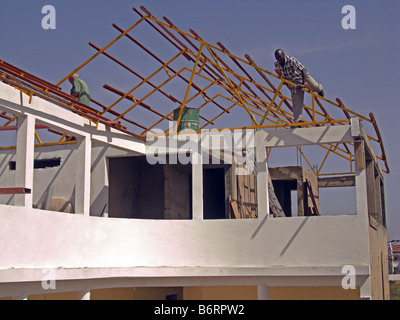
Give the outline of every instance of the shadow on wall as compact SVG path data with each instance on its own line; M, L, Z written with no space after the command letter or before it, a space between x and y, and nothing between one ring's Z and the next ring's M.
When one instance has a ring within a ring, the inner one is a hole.
M103 217L107 217L108 215L108 200L109 188L108 186L104 186L98 195L93 201L91 205L91 209L90 212L91 216Z
M46 188L41 195L34 205L34 207L39 208L46 208L51 200L55 194L53 194L55 182L61 173L66 167L66 164L69 163L71 157L75 150L70 150L64 158L60 158L60 165L52 178L48 183ZM72 195L70 196L68 201L74 206L74 191L72 191ZM34 186L33 195L35 200L37 196L35 191L39 189L35 184L35 179L34 181ZM66 198L66 192L63 192L63 198ZM63 185L64 190L65 185ZM45 172L42 173L46 174ZM42 169L45 170L47 169ZM35 174L34 177L35 178Z

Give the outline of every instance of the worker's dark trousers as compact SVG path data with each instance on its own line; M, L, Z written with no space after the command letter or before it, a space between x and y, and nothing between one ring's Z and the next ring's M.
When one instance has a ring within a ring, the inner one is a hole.
M299 88L292 88L291 92L292 94L292 102L293 110L294 122L296 122L302 119L301 117L303 108L304 100L304 91ZM319 92L323 90L323 86L322 85L317 83L313 77L308 74L306 78L306 82L309 84L312 89L313 92Z

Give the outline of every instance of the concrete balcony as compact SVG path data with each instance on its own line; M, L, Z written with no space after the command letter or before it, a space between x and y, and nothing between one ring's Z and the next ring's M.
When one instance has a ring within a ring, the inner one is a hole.
M203 156L197 151L192 154L186 171L175 172L176 183L167 187L165 170L156 175L156 167L124 166L114 161L115 168L111 170L113 160L125 158L135 159L148 155L149 144L105 127L94 127L86 120L65 110L54 115L51 103L35 97L28 103L17 90L0 83L0 89L4 91L0 103L0 109L18 115L17 149L3 151L0 156L0 187L22 187L30 189L31 193L0 196L0 297L18 296L21 292L36 294L44 291L40 284L50 276L57 284L57 292L120 287L213 286L300 287L341 287L347 265L352 268L360 297L374 298L384 296L384 284L381 280L386 247L386 233L382 195L383 182L373 154L364 135L358 119L352 119L350 125L273 130L261 130L254 133L255 165L254 205L256 214L248 219L232 218L224 206L222 215L211 213L206 205L205 182L205 170ZM324 216L323 212L318 216L297 216L276 218L270 213L268 187L269 175L266 148L335 143L354 142L356 161L354 178L356 210L353 215ZM47 125L77 137L76 143L62 146L33 148L34 126L39 123ZM61 158L60 165L39 171L34 169L34 159L52 159L56 156ZM224 201L233 183L228 179L233 173L227 169L222 176ZM49 210L53 199L64 199L68 213ZM180 197L187 200L184 205L172 206L171 201ZM138 178L142 172L152 174L152 179ZM174 155L182 145L178 144L175 150L159 150ZM16 161L16 170L9 170L9 161ZM138 190L149 190L141 195ZM168 171L169 179L174 174ZM187 214L176 214L180 210Z

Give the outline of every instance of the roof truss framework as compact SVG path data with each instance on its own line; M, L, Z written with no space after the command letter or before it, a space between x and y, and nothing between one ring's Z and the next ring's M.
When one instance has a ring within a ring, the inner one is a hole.
M192 29L187 32L181 30L165 17L161 20L157 19L146 8L132 9L138 16L138 20L125 30L114 23L118 36L102 48L90 42L89 44L95 51L94 55L72 71L56 84L49 83L1 61L0 68L2 79L31 95L40 95L81 115L96 123L100 122L136 136L145 137L156 129L162 129L167 135L176 133L171 126L173 110L180 107L178 125L185 106L195 107L200 110L200 129L259 129L294 128L300 124L294 124L290 98L284 94L282 88L289 82L258 66L248 54L241 58L234 55L220 42L215 45L206 42ZM103 86L112 101L104 105L93 97L91 107L83 106L72 97L62 92L59 87L71 74L89 66L101 57L119 72L127 72L130 77L128 81L114 81L108 77ZM378 158L385 165L382 171L389 173L383 142L373 113L366 117L345 107L341 100L331 101L306 90L308 105L304 105L306 123L302 126L309 127L331 126L349 124L351 117L357 117L364 121L364 127L368 125L375 136L369 135L368 139L379 147L381 154ZM349 162L349 171L340 173L354 173L354 147L349 143L320 145L323 154L318 169L311 165L311 161L303 149L297 147L312 171L318 175L329 175L334 173L323 171L327 158L337 156ZM135 54L133 60L122 61L115 55L121 55L121 51L111 52L119 44L129 45ZM3 113L0 116L4 122L0 128L12 128L15 124L15 116ZM60 138L56 143L68 142L72 138L56 131ZM231 126L233 115L240 119L237 126ZM113 83L123 84L124 87L118 87ZM140 38L150 39L145 43ZM41 140L36 132L37 140Z

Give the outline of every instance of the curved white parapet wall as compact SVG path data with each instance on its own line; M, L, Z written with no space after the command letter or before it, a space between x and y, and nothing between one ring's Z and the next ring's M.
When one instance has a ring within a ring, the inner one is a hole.
M358 216L335 216L299 217L258 220L149 220L123 219L91 217L10 206L0 205L1 232L0 237L0 269L18 268L82 268L191 267L226 267L230 268L257 267L316 267L350 265L369 265L368 240L361 236L364 232ZM197 271L201 274L201 268Z

